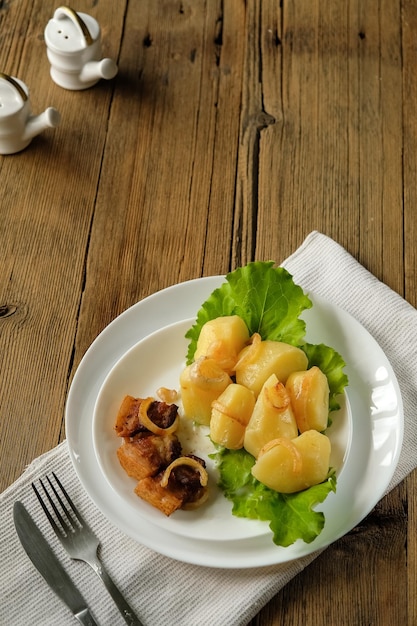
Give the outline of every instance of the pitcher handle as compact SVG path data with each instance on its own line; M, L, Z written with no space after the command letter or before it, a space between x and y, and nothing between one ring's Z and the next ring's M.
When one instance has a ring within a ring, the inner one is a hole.
M74 23L83 39L86 47L92 45L93 39L89 30L86 24L76 11L71 8L67 6L61 6L55 10L54 19L61 19L65 17L69 17L73 23Z
M28 100L28 96L27 94L18 81L17 81L12 77L2 72L0 72L0 79L4 80L8 82L13 86L20 96L21 97L23 102L27 101Z

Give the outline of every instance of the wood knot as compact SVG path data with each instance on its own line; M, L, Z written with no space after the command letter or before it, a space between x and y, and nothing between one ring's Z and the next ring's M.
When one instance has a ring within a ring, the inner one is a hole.
M152 46L153 42L152 36L151 36L149 32L144 38L143 41L143 46L147 48L149 48Z
M14 314L17 310L17 306L13 305L3 304L5 305L0 305L0 318L5 318L9 317Z
M276 123L276 119L265 111L261 111L256 117L257 126L259 130L262 130Z

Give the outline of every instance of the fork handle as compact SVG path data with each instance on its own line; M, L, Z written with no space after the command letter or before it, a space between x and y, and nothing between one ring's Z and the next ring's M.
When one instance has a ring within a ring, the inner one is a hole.
M97 558L97 561L89 561L89 564L101 579L113 599L125 621L130 626L144 626L143 624L136 615L134 611L125 599L101 563Z

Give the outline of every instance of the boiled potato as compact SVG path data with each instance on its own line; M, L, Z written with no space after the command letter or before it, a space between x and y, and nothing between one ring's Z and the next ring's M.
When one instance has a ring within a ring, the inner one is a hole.
M306 371L291 373L286 382L286 387L289 393L293 410L300 433L312 429L323 431L327 427L329 411L329 387L327 377L317 366L314 366Z
M329 437L315 430L310 430L304 432L295 439L294 443L300 452L303 462L303 474L308 486L310 486L321 483L326 477L329 470L331 447L331 443Z
M229 449L239 449L243 447L243 442L246 426L251 416L255 403L255 398L253 392L246 388L238 384L233 383L228 386L217 399L212 404L212 408L210 424L210 434L212 441Z
M239 356L239 359L236 365L236 382L250 388L257 396L266 380L274 373L280 382L285 384L290 373L294 371L301 371L307 369L308 361L306 354L300 349L289 344L270 340L261 341L254 339L252 344L243 348Z
M255 404L253 412L245 431L244 440L244 447L251 454L256 457L263 446L272 440L281 437L292 439L298 435L298 431L296 421L291 406L289 395L284 385L280 382L274 373L265 382Z
M194 359L197 360L202 356L213 359L219 363L222 368L230 374L234 373L236 363L238 355L249 339L249 331L244 321L237 315L225 316L216 318L207 322L202 326L198 340Z
M232 381L228 374L222 370L218 363L212 359L202 357L197 361L186 367L180 374L180 387L182 403L185 417L192 419L201 424L209 426L211 415L211 405Z
M281 493L294 493L323 482L328 474L331 448L330 440L327 436L315 430L305 432L292 440L287 438L279 438L269 442L260 452L257 460L252 468L252 473L255 478L267 486Z

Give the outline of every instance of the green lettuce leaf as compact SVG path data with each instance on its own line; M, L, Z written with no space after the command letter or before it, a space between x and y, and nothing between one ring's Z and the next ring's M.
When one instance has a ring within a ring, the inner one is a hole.
M245 322L251 335L256 332L260 334L262 339L281 341L298 346L302 344L305 333L305 321L298 318L305 309L311 308L312 302L299 286L294 283L291 275L283 267L273 267L274 263L257 261L249 264L230 273L226 277L226 282L212 293L199 310L195 324L185 335L190 341L187 356L187 364L192 363L202 325L208 321L217 317L229 315L239 315Z
M315 365L320 368L327 377L330 391L329 400L329 408L331 412L340 408L337 398L348 384L348 378L343 369L346 364L340 354L332 348L322 344L311 344L305 343L302 347L308 358L308 366L309 368Z
M235 516L261 520L270 522L269 526L273 534L273 540L276 545L287 547L299 539L307 543L312 542L320 533L324 526L325 520L323 512L313 510L314 506L324 501L329 493L336 490L336 479L334 471L330 471L327 479L322 483L301 492L290 494L281 494L267 487L255 479L251 473L251 469L255 461L254 457L243 449L233 451L218 447L217 452L212 455L220 472L219 486L223 490L225 497L233 503L232 512Z

